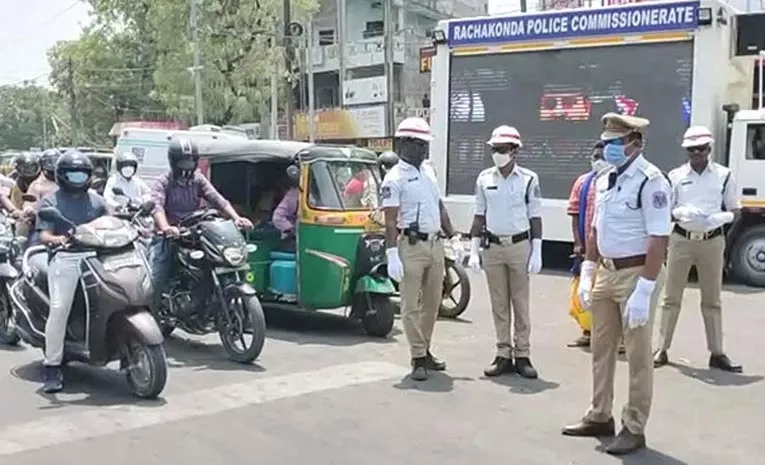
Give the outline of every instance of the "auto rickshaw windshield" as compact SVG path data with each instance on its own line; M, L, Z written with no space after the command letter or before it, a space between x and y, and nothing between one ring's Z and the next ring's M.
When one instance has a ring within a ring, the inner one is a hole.
M381 181L376 163L366 161L325 159L312 162L309 169L309 207L317 209L342 211L351 210L372 210L377 208L380 204L379 194Z

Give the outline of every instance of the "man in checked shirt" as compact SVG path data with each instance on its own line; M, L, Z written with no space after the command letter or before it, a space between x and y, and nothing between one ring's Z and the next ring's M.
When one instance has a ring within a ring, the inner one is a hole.
M165 287L172 274L174 257L171 239L179 235L178 222L185 216L199 209L203 200L232 219L239 228L252 229L252 223L246 218L239 216L232 206L197 169L199 158L198 148L189 140L172 140L168 148L168 159L171 171L158 179L152 190L152 199L155 204L154 218L157 228L162 234L155 237L149 253L154 291L153 307L158 308Z

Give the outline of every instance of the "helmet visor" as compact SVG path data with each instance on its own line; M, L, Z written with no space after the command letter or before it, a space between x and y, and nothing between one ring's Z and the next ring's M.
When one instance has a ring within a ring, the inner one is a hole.
M194 160L190 159L185 159L178 162L177 167L181 170L187 171L188 170L192 170L196 168L196 164Z
M81 185L85 184L88 180L90 175L87 171L67 171L64 175L67 182L73 185Z

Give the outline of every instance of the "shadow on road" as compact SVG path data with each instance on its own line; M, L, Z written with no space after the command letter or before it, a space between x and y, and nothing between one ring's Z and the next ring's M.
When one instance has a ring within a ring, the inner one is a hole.
M509 387L511 393L520 394L538 394L550 390L556 389L561 385L553 381L549 381L542 378L534 379L527 379L514 374L506 374L495 377L483 377L480 379L488 380L496 384Z
M758 375L753 375L730 373L715 369L693 367L681 364L671 363L670 365L685 376L696 379L707 384L718 386L744 386L762 381L765 377Z
M184 333L178 332L165 339L165 348L168 359L168 368L180 367L191 368L197 371L211 370L216 371L247 371L256 373L266 371L263 367L256 363L250 364L241 364L229 360L225 351L219 342L209 344L198 340L186 338Z
M454 388L454 381L475 381L475 378L465 377L454 377L442 372L430 372L428 381L418 381L412 380L410 375L407 375L394 385L395 389L406 390L411 390L435 393L444 393L451 392Z
M36 392L42 397L49 400L50 404L40 409L45 410L59 408L73 405L98 407L120 405L131 405L151 408L160 407L166 404L165 399L145 400L136 398L130 391L124 374L112 368L99 368L73 362L64 368L64 391L59 394L47 394L42 392L42 361L36 361L26 364L12 367L10 372L13 376L36 385ZM84 394L86 397L69 400L64 398L76 394Z
M689 465L687 462L674 458L654 449L648 448L641 450L625 456L614 456L625 465ZM594 449L605 454L605 449L611 442L613 438L597 438L600 444Z
M306 311L278 310L266 310L267 328L267 337L270 338L301 345L310 345L351 346L370 343L386 344L395 343L395 337L403 333L396 326L386 338L377 338L366 335L360 323L338 314L317 311L311 312Z
M24 345L20 344L9 346L11 345L6 345L2 344L1 346L0 344L0 351L9 352L18 352L26 350L26 348Z

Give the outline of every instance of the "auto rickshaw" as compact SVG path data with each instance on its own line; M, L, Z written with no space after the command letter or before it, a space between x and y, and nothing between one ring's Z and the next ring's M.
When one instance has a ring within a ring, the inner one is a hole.
M390 333L394 320L394 306L390 297L396 293L393 283L386 274L385 259L385 238L379 219L374 219L379 203L379 173L376 155L368 150L352 147L308 144L300 142L256 140L199 140L198 145L200 156L200 169L240 214L251 219L256 226L248 235L247 241L256 247L249 257L250 270L246 278L258 291L264 309L292 309L312 310L350 308L349 317L360 321L367 334L384 338ZM271 219L280 197L287 193L287 171L297 172L299 187L297 219L293 238L285 238L272 226Z

